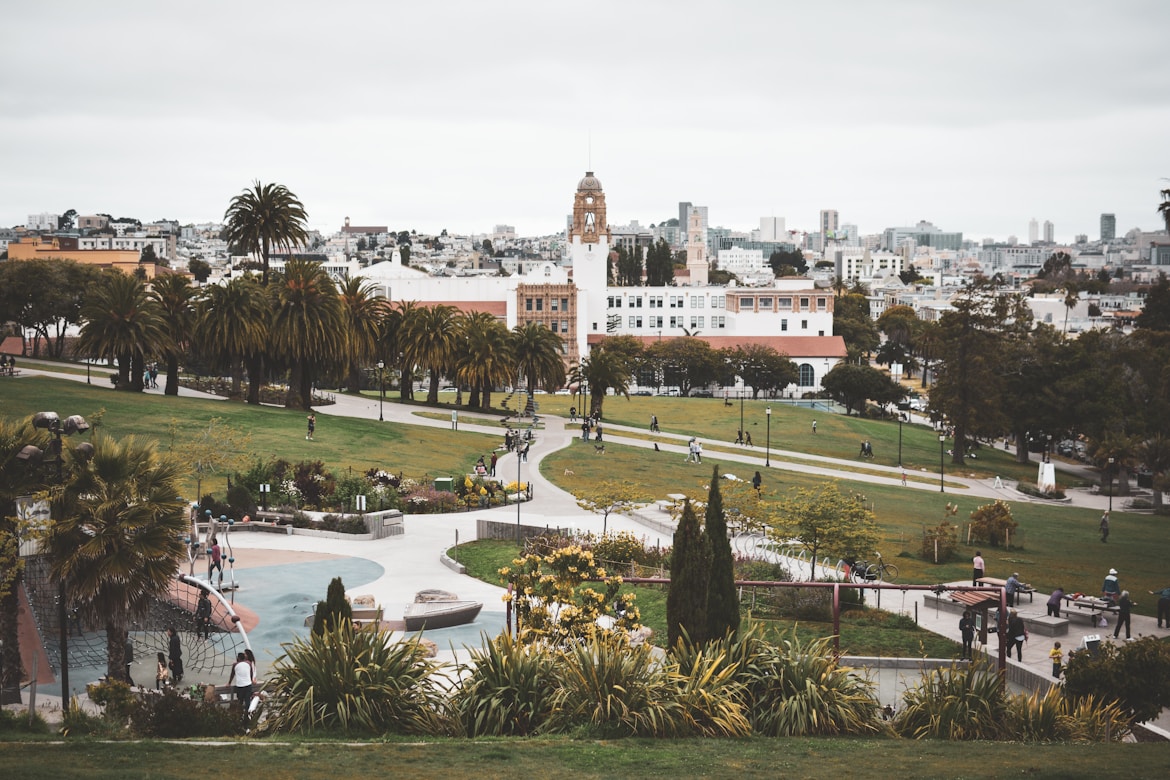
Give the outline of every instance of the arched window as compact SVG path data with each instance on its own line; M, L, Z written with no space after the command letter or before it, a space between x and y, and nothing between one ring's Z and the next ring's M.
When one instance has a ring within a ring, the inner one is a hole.
M799 366L799 387L810 387L814 386L815 380L815 373L813 368L810 364L804 363Z

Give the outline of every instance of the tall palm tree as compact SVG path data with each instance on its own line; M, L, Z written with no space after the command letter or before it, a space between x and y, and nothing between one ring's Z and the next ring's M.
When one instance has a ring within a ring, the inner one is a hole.
M206 288L197 310L195 330L201 351L211 359L228 368L232 377L231 397L239 399L243 367L247 369L249 384L246 402L259 405L264 362L271 322L271 300L253 276L247 276L234 278L224 286L214 285Z
M167 373L164 395L178 396L178 378L180 357L186 353L190 341L195 319L194 299L196 292L184 274L165 274L154 279L150 293L151 298L157 306L161 317L165 339L160 349Z
M32 445L44 450L49 449L47 433L33 427L28 419L18 422L0 416L0 704L21 703L20 689L22 670L18 631L20 604L19 590L23 579L23 561L19 554L19 542L22 531L17 512L17 498L37 493L42 487L37 472L16 457L25 446Z
M104 626L107 642L107 676L120 680L124 674L124 636L132 621L146 614L151 602L166 595L186 555L182 538L187 528L183 501L179 496L180 467L176 462L159 456L155 441L132 436L120 441L100 434L93 439L93 458L85 463L74 462L73 476L55 497L59 507L58 520L51 524L47 539L53 575L66 584L69 604L76 609L81 620Z
M376 361L383 320L386 310L386 301L374 294L374 286L359 277L346 280L340 287L339 294L344 322L345 356L348 369L348 386L351 391L358 391L361 387L360 369Z
M456 378L459 384L469 384L471 391L468 405L486 410L490 408L492 387L507 383L514 374L514 363L512 357L512 344L506 326L487 312L474 312L463 317L460 322L460 339L454 365Z
M404 349L406 334L413 328L412 321L418 315L420 308L416 301L400 301L388 309L383 320L378 353L386 357L388 364L397 366L400 377L400 399L404 401L413 400L414 366Z
M274 356L287 362L291 369L290 393L285 405L290 408L299 403L299 409L311 409L313 383L322 369L341 364L345 344L343 312L336 285L319 264L302 258L293 258L287 264L283 276L271 288L273 300L273 316L269 342Z
M116 359L119 372L118 389L139 392L143 390L143 375L146 354L154 353L166 340L166 331L157 304L151 300L142 281L133 276L116 271L109 271L103 275L102 281L87 295L80 313L82 324L80 332L79 347L83 354Z
M427 402L437 405L440 378L452 365L458 338L456 323L457 309L444 303L420 308L415 316L403 322L402 344L404 356L413 364L429 371L430 379Z
M620 354L602 349L596 349L586 358L581 367L581 373L587 383L590 395L590 414L601 414L605 395L610 388L616 393L629 398L628 390L632 375L625 361Z
M282 248L290 252L296 247L308 243L308 234L306 229L307 215L300 200L282 184L263 184L257 180L251 188L234 197L225 213L226 241L251 254L259 255L262 263L262 284L267 287L269 280L269 259L271 250Z
M563 356L563 340L544 325L536 322L530 322L514 327L511 334L512 350L519 375L524 377L527 386L529 411L532 411L532 394L537 389L557 389L565 382L565 372Z

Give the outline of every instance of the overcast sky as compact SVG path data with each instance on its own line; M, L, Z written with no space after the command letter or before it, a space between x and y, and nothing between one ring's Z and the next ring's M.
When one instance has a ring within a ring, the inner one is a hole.
M749 231L764 215L785 217L789 228L816 229L818 210L832 207L864 234L925 219L971 238L1027 236L1029 218L1054 221L1058 242L1083 232L1096 239L1101 212L1116 212L1119 230L1158 228L1159 190L1170 185L1170 5L1166 0L949 2L945 0L782 2L778 0L529 2L466 0L418 2L203 0L199 2L6 2L0 61L0 226L23 225L30 213L66 211L188 222L220 221L230 199L256 179L284 184L303 200L313 227L333 232L343 220L423 231L485 232L504 222L525 236L562 231L578 179L591 168L605 186L611 224L656 223L675 215L680 199L709 207L710 225Z

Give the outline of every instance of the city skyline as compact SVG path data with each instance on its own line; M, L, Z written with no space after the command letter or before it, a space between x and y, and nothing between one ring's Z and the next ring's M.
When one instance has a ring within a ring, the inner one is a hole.
M784 217L788 228L815 232L823 209L866 235L924 220L973 240L1027 236L1030 219L1053 223L1058 244L1083 233L1095 240L1102 213L1116 214L1117 233L1163 227L1155 208L1170 171L1163 129L1170 125L1170 66L1160 54L1170 6L1157 2L992 2L969 8L909 0L791 7L767 2L591 4L585 9L519 1L498 6L456 2L433 8L358 2L327 7L298 3L205 3L197 16L176 7L114 1L98 16L71 0L56 5L24 4L6 11L6 44L0 51L0 164L7 186L0 191L0 226L21 225L30 214L74 209L151 220L220 221L230 199L257 179L285 184L305 202L311 228L335 232L344 220L428 232L488 233L496 223L514 225L521 236L563 231L569 207L563 192L587 170L595 171L609 196L610 223L657 223L676 215L680 200L709 207L710 225L750 232L766 216Z

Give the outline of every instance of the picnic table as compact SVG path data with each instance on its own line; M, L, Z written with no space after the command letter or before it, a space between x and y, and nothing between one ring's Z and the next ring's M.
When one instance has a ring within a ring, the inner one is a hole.
M1092 596L1070 594L1061 597L1065 604L1065 612L1066 616L1079 615L1087 616L1094 625L1097 621L1097 617L1106 613L1118 614L1118 605L1111 600ZM1076 607L1078 611L1074 612L1067 608Z
M977 579L979 584L995 587L1006 587L1007 581L1004 579L989 577L982 577ZM1018 588L1017 594L1028 594L1030 603L1032 603L1035 589L1032 585L1020 582Z

